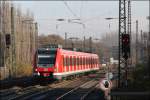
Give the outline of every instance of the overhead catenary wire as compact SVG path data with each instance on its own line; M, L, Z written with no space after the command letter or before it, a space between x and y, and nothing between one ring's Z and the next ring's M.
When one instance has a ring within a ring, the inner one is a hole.
M63 2L67 8L72 14L73 16L78 18L78 17L72 10L65 0Z

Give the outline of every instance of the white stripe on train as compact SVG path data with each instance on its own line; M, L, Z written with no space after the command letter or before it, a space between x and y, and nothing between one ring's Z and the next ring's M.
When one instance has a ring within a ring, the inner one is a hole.
M83 70L75 71L67 72L57 73L53 73L54 76L65 76L73 74L81 73L82 72L86 72L94 70L98 70L100 68L92 68L90 69Z

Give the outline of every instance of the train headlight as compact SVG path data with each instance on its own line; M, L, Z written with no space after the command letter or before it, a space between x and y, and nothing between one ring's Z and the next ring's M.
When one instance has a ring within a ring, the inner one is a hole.
M39 71L37 74L40 76L40 75Z

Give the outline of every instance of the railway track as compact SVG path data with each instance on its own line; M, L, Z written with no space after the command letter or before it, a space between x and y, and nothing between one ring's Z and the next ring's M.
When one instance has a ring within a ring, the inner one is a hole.
M30 86L25 88L15 87L17 88L12 88L4 90L1 90L0 92L1 100L24 100L32 98L34 98L38 97L38 96L43 94L44 95L50 91L55 89L56 88L64 87L70 85L75 82L77 81L78 83L80 79L76 78L78 79L72 80L65 81L67 80L65 80L59 83L55 83L49 84L46 86L34 85L36 86Z
M93 90L95 86L98 82L99 73L98 73L94 75L93 74L86 76L81 77L83 78L77 78L73 80L65 80L61 82L57 83L54 82L46 85L47 86L36 85L23 88L19 87L12 88L3 90L0 90L0 92L1 100L34 100L56 100L56 99L60 100L65 97L65 100L70 97L68 96L62 96L65 94L69 92L69 91L73 91L68 94L66 95L70 95L71 99L73 97L78 97L82 100L84 100L91 91L93 91ZM81 94L82 92L82 96L76 96L72 94L72 93L77 94ZM58 98L61 97L60 99ZM74 99L77 100L79 99ZM92 79L93 81L91 81ZM71 95L69 94L71 93ZM94 77L94 80L93 79Z
M77 87L76 87L69 91L65 93L57 98L55 99L58 100L84 100L88 94L92 92L97 84L98 84L98 81L94 80L90 80L92 81L89 81Z
M62 94L68 91L72 88L81 84L85 83L88 79L76 79L78 80L74 80L70 82L66 83L59 84L55 86L53 86L47 90L46 91L42 91L26 97L21 100L32 100L30 99L35 100L45 100L49 99L52 100L56 100L54 99L58 97L57 96Z

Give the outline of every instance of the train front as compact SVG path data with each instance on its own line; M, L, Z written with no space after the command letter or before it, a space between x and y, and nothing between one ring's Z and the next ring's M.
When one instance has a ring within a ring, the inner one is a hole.
M34 70L33 68L34 74L34 76L43 77L41 78L46 77L54 78L53 77L54 67L55 65L57 50L56 48L40 48L36 53L35 60L36 58L35 62L36 62L34 65Z

